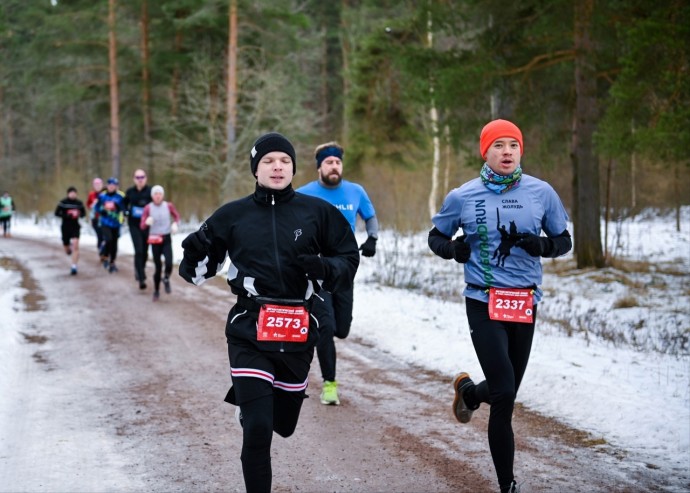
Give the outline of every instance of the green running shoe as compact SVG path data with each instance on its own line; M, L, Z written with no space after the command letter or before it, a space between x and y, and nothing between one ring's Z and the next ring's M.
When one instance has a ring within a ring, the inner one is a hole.
M337 388L338 385L336 381L324 381L322 392L320 396L320 400L322 404L327 405L341 405L338 397Z

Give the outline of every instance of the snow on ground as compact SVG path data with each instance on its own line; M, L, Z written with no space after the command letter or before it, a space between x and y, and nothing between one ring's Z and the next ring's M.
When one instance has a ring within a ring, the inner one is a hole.
M690 480L690 309L690 207L683 208L682 231L676 233L674 217L649 214L610 226L608 243L615 257L629 262L625 268L575 271L571 254L555 261L545 260L544 298L541 302L532 356L517 399L528 408L557 419L625 451L634 460ZM442 260L427 251L426 233L403 235L390 231L381 231L376 258L363 258L356 280L354 320L351 336L362 338L403 361L447 375L449 382L459 370L468 371L477 382L483 377L471 343L462 297L462 268L454 262ZM58 222L55 218L18 218L12 229L16 235L55 238L55 248L61 248ZM181 259L180 241L198 225L189 223L174 238L174 258ZM89 226L82 228L83 251L92 251L96 242ZM120 242L120 254L131 254L133 248L125 227ZM13 315L8 309L1 314L4 321ZM0 338L1 347L12 343ZM7 354L7 347L0 348L0 354ZM360 243L365 233L358 232Z

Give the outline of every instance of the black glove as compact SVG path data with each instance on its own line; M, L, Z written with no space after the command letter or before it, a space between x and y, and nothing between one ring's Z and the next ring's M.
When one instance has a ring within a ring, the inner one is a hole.
M527 252L531 256L535 257L539 257L543 256L545 251L546 245L548 238L533 234L527 234L525 237L519 240L515 244L516 246L521 248Z
M565 229L560 235L551 237L546 237L533 234L528 234L523 238L517 241L515 245L525 250L530 255L534 257L541 257L554 258L562 255L568 252L572 247L572 240L569 232Z
M371 237L373 236L368 236L367 240L358 248L361 250L363 256L368 257L373 257L376 252L376 246L377 238Z
M467 235L463 235L456 239L451 242L453 247L453 257L457 263L466 263L470 258L471 252L471 248L469 244L465 242Z
M196 262L203 260L208 254L211 242L206 236L203 230L199 230L190 234L182 241L181 245L184 250L184 255L189 259Z
M325 279L326 271L325 265L320 256L316 255L301 254L297 258L297 262L300 267L305 273L308 278L313 281Z

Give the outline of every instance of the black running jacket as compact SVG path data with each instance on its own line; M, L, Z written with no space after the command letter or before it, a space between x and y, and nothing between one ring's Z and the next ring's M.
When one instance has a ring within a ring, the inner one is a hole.
M334 292L342 288L351 287L359 262L358 246L349 223L338 209L322 199L295 192L291 185L280 191L263 188L257 184L254 194L221 206L200 226L211 243L207 257L200 261L191 260L185 253L179 269L180 275L187 281L198 285L217 274L229 257L228 282L234 294L252 299L258 297L309 300L313 293L321 288ZM302 254L320 254L324 262L326 274L319 286L314 286L297 262L297 257ZM256 339L256 328L244 335L249 339Z

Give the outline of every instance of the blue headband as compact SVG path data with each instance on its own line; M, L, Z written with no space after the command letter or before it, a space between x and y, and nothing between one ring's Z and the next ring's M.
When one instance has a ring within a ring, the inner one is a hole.
M328 157L337 157L342 160L344 153L341 149L332 146L323 149L319 151L316 155L316 163L317 169L320 167L324 159Z

